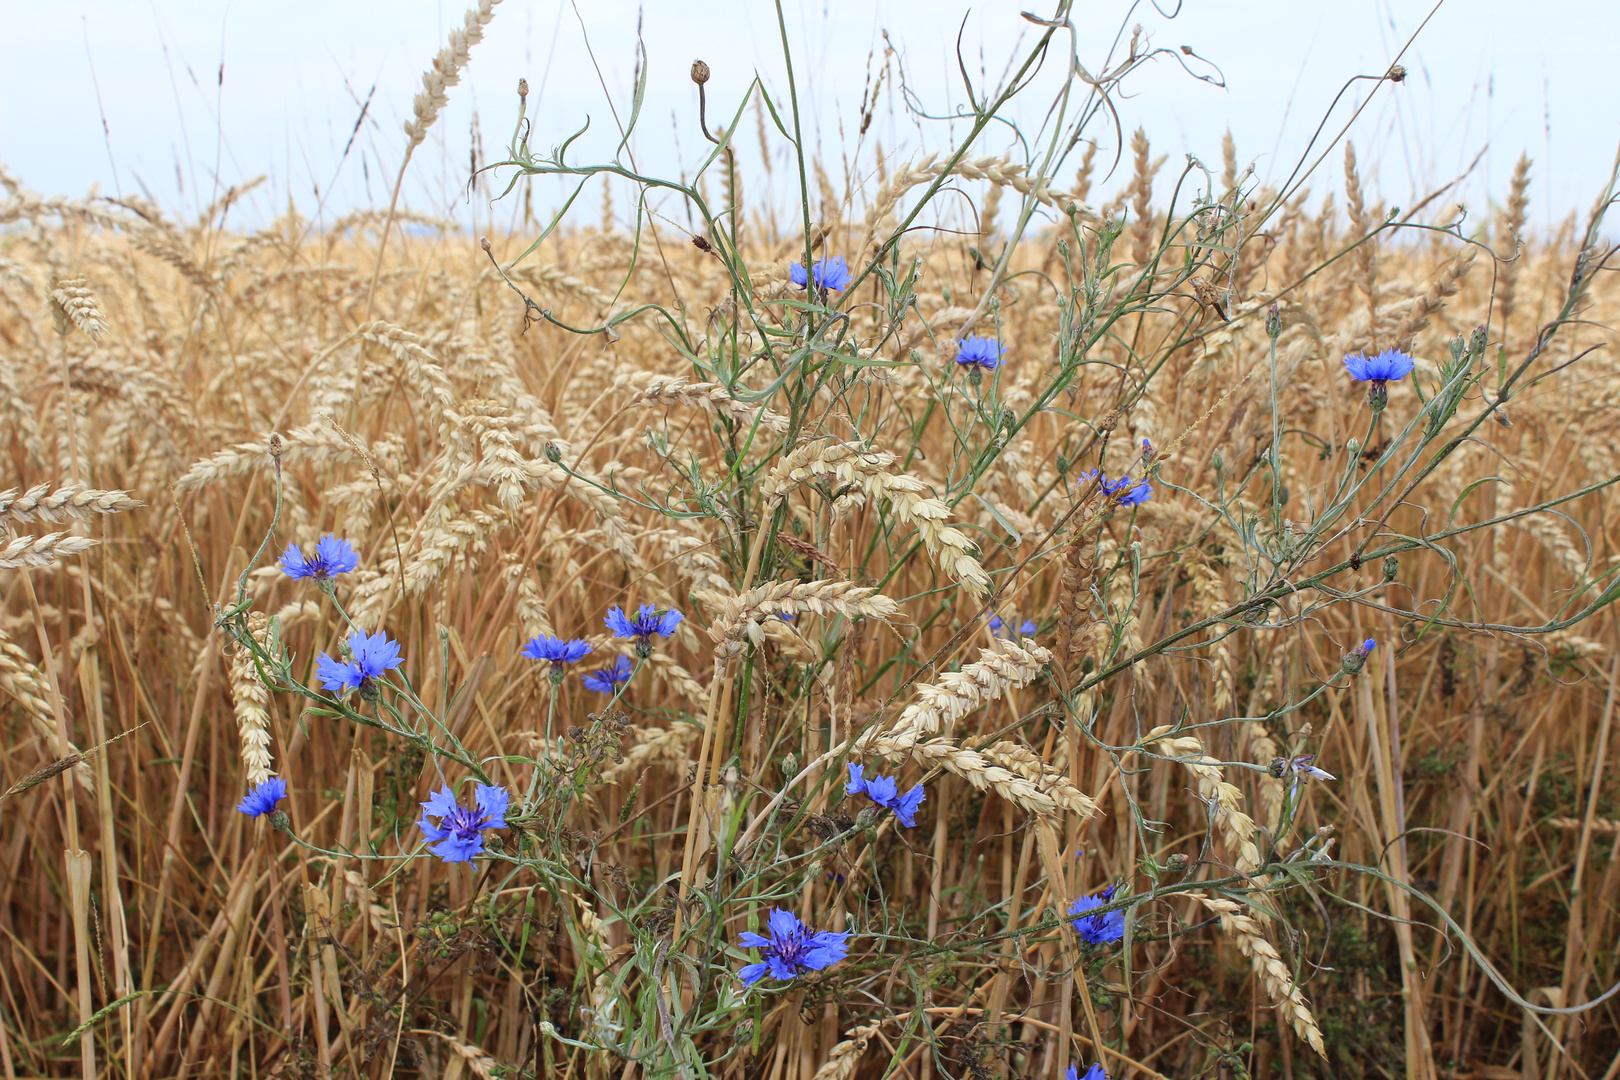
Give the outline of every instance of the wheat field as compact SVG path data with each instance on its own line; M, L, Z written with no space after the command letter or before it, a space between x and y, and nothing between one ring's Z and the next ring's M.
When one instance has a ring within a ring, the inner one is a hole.
M1127 137L1125 190L1095 201L1096 143L1058 172L971 151L882 156L860 175L807 161L802 208L750 203L737 163L791 135L755 94L696 180L656 188L693 210L694 229L614 200L608 169L578 173L583 197L528 255L545 222L486 238L389 206L320 226L291 214L254 233L219 228L238 190L188 224L136 200L42 198L0 172L0 713L6 735L0 807L0 1066L11 1076L725 1077L729 1080L1003 1077L1616 1077L1620 804L1609 763L1620 653L1614 621L1619 307L1598 207L1543 236L1525 229L1534 165L1522 158L1508 200L1457 228L1448 207L1402 216L1364 196L1353 148L1335 150L1347 199L1256 186L1229 137L1218 169L1175 172L1142 131ZM429 72L406 141L419 145L490 12L486 2ZM498 787L509 800L463 862L427 847L455 818L436 791L470 805ZM325 579L289 575L284 551L314 559L326 534L352 545L355 567ZM1406 378L1355 382L1343 358L1394 350L1415 358ZM838 943L820 957L784 945L776 909ZM358 633L386 633L401 662L372 669ZM553 664L525 644L555 637L584 659ZM511 159L534 176L559 166L517 144Z

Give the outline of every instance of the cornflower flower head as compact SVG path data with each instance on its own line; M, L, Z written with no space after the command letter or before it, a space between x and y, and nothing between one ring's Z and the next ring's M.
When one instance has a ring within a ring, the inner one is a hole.
M897 779L875 776L869 780L864 778L864 766L849 764L850 779L846 787L846 793L852 795L864 793L877 805L891 810L902 824L908 828L916 826L914 816L919 805L926 797L923 785L918 784L903 795L899 793Z
M522 654L537 660L550 661L549 678L555 685L563 681L566 665L575 663L592 651L592 646L586 641L579 639L562 640L554 636L539 636L529 640L521 650Z
M418 825L430 845L428 849L448 863L467 862L484 851L484 830L507 828L504 818L509 804L509 794L501 785L476 784L474 805L470 807L459 805L450 787L444 786L421 805L423 813ZM429 821L430 816L440 818L436 825Z
M621 655L616 658L613 665L584 675L583 682L586 688L599 693L611 695L617 692L619 686L628 681L634 671L628 658Z
M253 818L274 812L277 802L286 797L287 787L285 780L275 776L270 776L252 789L235 809Z
M358 689L365 700L375 701L380 693L375 681L387 671L403 663L398 643L389 639L386 631L380 630L371 636L360 630L354 630L347 639L351 658L349 662L337 661L324 652L319 654L316 665L318 679L323 688L341 696L352 688Z
M1077 1066L1070 1064L1066 1074L1066 1080L1110 1080L1100 1063L1094 1063L1083 1075L1078 1072Z
M1011 635L998 615L992 615L988 622L988 626L994 636L1011 639ZM1018 635L1025 637L1033 636L1037 630L1037 625L1035 621L1026 619L1018 627Z
M1104 945L1119 941L1123 938L1125 929L1125 912L1119 911L1090 915L1082 914L1110 901L1117 887L1111 885L1092 895L1079 897L1069 909L1070 914L1078 917L1072 920L1072 925L1082 940L1092 945Z
M767 935L744 931L739 941L743 948L764 949L763 961L744 966L737 974L744 982L751 985L768 974L780 980L790 980L807 971L823 970L846 957L848 933L816 932L790 911L774 908L767 918Z
M1414 359L1401 350L1386 350L1371 357L1361 354L1347 354L1343 361L1353 380L1369 382L1368 403L1375 412L1381 410L1388 404L1387 382L1401 380L1414 369Z
M1341 665L1343 670L1349 674L1355 674L1363 668L1367 659L1376 647L1377 643L1375 639L1367 638L1343 657Z
M1295 797L1302 782L1305 778L1330 781L1335 780L1335 776L1313 765L1314 755L1302 755L1291 758L1275 758L1268 771L1275 777L1279 779L1290 777L1289 797L1291 801Z
M790 265L790 277L794 285L800 288L806 288L809 277L813 275L815 287L819 290L841 291L847 287L852 277L842 255L818 260L813 266L812 275L807 275L803 265L796 261Z
M1011 347L1002 345L997 337L973 335L959 341L955 362L962 367L972 367L991 372L1001 366L1004 355Z
M339 575L353 571L358 566L358 556L349 541L337 538L334 534L328 533L317 541L314 554L306 558L301 548L291 544L278 561L285 574L294 579L309 578L322 585Z
M620 638L633 639L638 656L645 658L652 654L652 636L670 637L684 617L678 610L670 609L661 613L655 605L642 604L634 618L628 617L622 609L616 606L611 609L605 618L606 626Z
M1077 481L1077 486L1084 486L1094 480L1098 481L1099 489L1104 496L1120 506L1135 507L1145 502L1152 497L1153 489L1146 479L1134 482L1128 477L1121 477L1111 482L1105 474L1093 469L1082 473Z

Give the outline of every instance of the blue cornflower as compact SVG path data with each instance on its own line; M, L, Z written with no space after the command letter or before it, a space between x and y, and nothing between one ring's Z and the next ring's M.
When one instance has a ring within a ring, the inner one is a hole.
M474 806L469 808L458 804L451 789L446 785L422 804L423 814L418 826L430 844L429 850L448 863L469 861L484 850L484 830L506 828L505 816L510 796L503 786L476 784ZM436 826L428 820L430 816L440 818Z
M1385 408L1388 398L1387 381L1402 379L1413 370L1414 363L1413 358L1400 350L1387 350L1371 357L1360 354L1345 355L1343 362L1354 380L1369 382L1368 402L1375 411Z
M1343 362L1354 380L1361 381L1380 382L1401 380L1414 369L1414 358L1399 350L1387 350L1371 357L1360 354L1345 355Z
M255 818L274 811L276 803L286 797L287 790L286 781L274 775L264 780L247 795L236 808L241 812Z
M741 934L740 944L746 948L765 949L764 961L745 966L737 973L746 984L753 984L768 974L780 980L791 980L806 971L822 970L845 958L849 933L817 932L802 922L790 911L773 908L767 919L768 936L746 931Z
M611 609L605 618L606 625L616 636L635 640L637 653L644 658L651 654L651 638L655 635L666 637L672 635L684 616L673 608L661 613L655 605L642 604L634 618L628 617L622 609L616 606Z
M813 269L814 282L818 289L841 291L848 286L851 276L843 256L835 256L829 259L823 258L815 263ZM803 266L795 260L790 266L790 278L795 285L801 288L807 287L807 276Z
M378 691L374 681L390 669L398 666L403 662L398 643L389 639L386 632L381 630L371 636L360 630L356 630L347 638L352 659L349 663L335 660L324 652L319 654L316 665L318 678L323 688L341 695L351 688L358 688L363 697L373 701Z
M628 681L633 671L632 666L628 658L621 655L616 658L614 665L585 675L583 681L586 688L596 692L611 695L617 692L619 685Z
M1100 1063L1095 1063L1083 1075L1079 1074L1077 1067L1071 1063L1066 1074L1066 1080L1110 1080Z
M349 541L337 538L334 534L328 533L317 542L314 555L306 559L301 548L296 545L289 546L280 559L281 568L291 579L312 578L319 582L353 571L358 566L358 556Z
M1097 478L1103 495L1122 506L1135 507L1151 498L1154 490L1146 479L1132 483L1129 477L1121 477L1112 481L1108 480L1106 474L1094 469L1081 474L1076 484L1083 486Z
M1072 920L1073 926L1083 941L1093 945L1103 945L1119 941L1123 938L1125 929L1125 917L1122 911L1085 916L1081 913L1101 906L1111 899L1117 886L1108 886L1095 894L1078 898L1071 907L1069 913L1080 917Z
M973 335L959 341L955 362L964 367L976 367L986 370L995 370L1003 363L1002 358L1010 347L1002 345L996 337Z
M1005 632L1006 628L999 616L992 615L988 623L989 628L994 636L1011 638L1009 633ZM1033 636L1037 630L1037 625L1035 621L1026 619L1018 627L1019 636Z
M869 780L863 778L864 766L849 764L850 779L846 787L846 793L852 795L864 793L876 804L892 810L898 820L906 827L915 827L914 816L919 805L926 797L923 785L919 784L903 795L899 794L897 779L875 776Z
M592 646L586 641L579 639L562 640L554 636L541 636L530 639L521 650L522 654L531 658L550 662L549 676L552 682L559 683L564 679L565 666L576 662L592 651Z

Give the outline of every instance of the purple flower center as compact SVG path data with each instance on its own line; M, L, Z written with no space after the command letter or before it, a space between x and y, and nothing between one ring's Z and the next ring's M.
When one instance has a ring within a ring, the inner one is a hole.
M773 936L773 951L785 962L800 967L806 966L804 959L807 953L816 946L810 941L805 929L801 928L785 936Z
M476 838L482 829L488 826L490 818L478 808L457 805L453 812L443 817L438 827L460 841L467 841Z

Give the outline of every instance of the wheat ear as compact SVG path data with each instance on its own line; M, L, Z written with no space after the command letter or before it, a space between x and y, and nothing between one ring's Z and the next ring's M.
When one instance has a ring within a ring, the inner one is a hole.
M848 1033L849 1037L835 1045L829 1053L828 1058L813 1076L811 1080L848 1080L858 1065L868 1042L881 1026L874 1024L868 1026L855 1028Z
M1275 948L1264 936L1258 923L1245 913L1239 904L1223 898L1212 898L1196 890L1186 894L1217 915L1223 931L1234 941L1240 952L1249 957L1256 973L1265 984L1273 999L1299 1035L1321 1056L1326 1057L1322 1036L1303 995L1295 984L1290 971Z
M269 749L270 733L268 708L270 692L260 679L251 650L239 646L231 650L229 657L230 682L234 712L238 725L241 744L240 751L248 784L255 787L273 774L273 758ZM260 646L268 649L268 620L261 611L249 615L249 631Z
M13 697L28 715L49 754L54 754L59 744L58 730L49 695L51 691L45 675L34 665L25 652L0 630L0 690ZM93 791L94 773L89 764L80 759L73 764L74 777L80 788L87 792ZM79 748L70 743L71 760L79 755Z
M980 651L979 659L941 677L937 683L919 683L913 700L886 732L868 731L855 742L854 753L858 756L901 756L911 751L926 737L948 731L961 718L1009 691L1030 684L1053 658L1050 652L1026 637L1020 646L1007 641Z
M0 492L0 524L14 523L87 521L99 514L112 514L143 505L126 491L92 489L82 484L68 483L51 492L49 484L39 484L23 492L13 489Z
M47 566L62 558L83 552L100 542L91 538L52 532L37 537L25 536L16 537L0 549L0 569Z
M768 583L727 599L718 617L708 630L717 658L727 658L741 653L745 639L761 647L767 638L764 620L779 614L836 614L852 619L869 617L889 622L900 614L899 604L869 587L856 586L849 582L832 580L802 582L789 580Z
M1253 837L1257 829L1252 818L1241 809L1242 792L1226 780L1216 760L1207 756L1200 740L1190 736L1159 738L1171 729L1166 726L1151 730L1143 742L1156 742L1160 753L1181 763L1194 775L1200 796L1206 802L1212 822L1234 857L1234 865L1239 873L1247 875L1260 867L1263 861Z
M973 597L983 597L990 591L991 581L973 553L975 547L962 531L946 524L952 515L948 504L930 496L928 486L913 476L889 471L899 460L890 452L863 448L859 444L817 439L795 448L773 467L759 487L769 507L780 506L793 486L824 477L837 478L844 490L833 502L837 512L862 504L867 496L888 500L897 520L915 526L929 554Z
M657 380L631 398L627 406L655 407L682 404L696 406L713 415L724 415L741 426L751 426L757 418L761 427L776 433L785 433L789 426L788 417L762 406L753 406L738 401L723 387L716 383L690 383L684 378L677 378L668 381Z
M75 326L98 344L106 334L108 328L98 303L86 280L80 276L55 279L50 293L51 309L58 334L64 336Z

